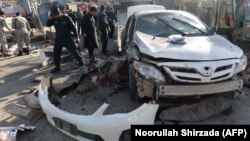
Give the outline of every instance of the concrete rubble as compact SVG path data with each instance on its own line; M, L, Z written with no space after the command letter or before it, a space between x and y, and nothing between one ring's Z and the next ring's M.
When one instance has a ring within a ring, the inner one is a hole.
M0 85L4 84L6 82L4 80L0 78Z
M0 141L14 141L18 140L16 138L18 130L19 131L29 130L33 130L37 127L35 126L27 126L24 124L22 124L16 127L0 127Z
M39 76L35 78L34 82L39 82L37 83L41 82L41 80L45 77L43 76Z
M110 68L112 64L109 62L106 63L102 66L100 68L96 68L85 74L83 74L79 81L77 89L76 89L78 93L82 93L83 94L101 85L102 82L106 79L107 79L109 68Z
M41 108L38 97L38 91L35 91L34 93L27 95L24 97L27 103L27 104L30 108L37 109L41 109Z
M188 121L192 122L205 120L206 119L214 115L221 113L221 112L231 108L233 104L234 98L234 94L232 93L225 95L214 96L203 100L197 103L188 105L182 105L177 107L173 107L166 110L163 110L160 114L160 119L164 121Z
M44 51L44 49L40 49L39 51L41 63L43 67L46 66L47 66L53 63L53 58L51 57L47 57L47 56Z
M44 113L40 110L35 109L28 107L24 105L20 105L13 103L5 107L5 111L13 115L17 116L22 117L30 121L34 121L33 122L38 120L39 119L44 116Z
M23 89L20 93L20 95L24 95L32 93L32 90L26 89L24 91Z

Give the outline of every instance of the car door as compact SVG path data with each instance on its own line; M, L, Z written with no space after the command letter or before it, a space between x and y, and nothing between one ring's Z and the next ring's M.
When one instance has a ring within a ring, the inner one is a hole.
M126 38L125 42L127 50L128 56L128 62L131 62L132 61L134 57L134 53L135 49L134 48L135 46L133 37L134 35L136 23L136 18L133 16L132 16L130 21L130 25L129 23L128 29L126 33Z
M128 49L129 46L132 40L134 32L135 24L135 17L133 16L131 16L128 20L122 34L122 48Z

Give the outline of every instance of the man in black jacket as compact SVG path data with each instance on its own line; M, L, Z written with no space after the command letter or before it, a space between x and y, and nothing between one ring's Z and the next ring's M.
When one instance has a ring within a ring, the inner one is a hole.
M84 37L84 46L88 49L89 55L91 62L94 58L94 50L95 48L99 48L98 40L97 35L97 30L94 17L97 15L97 8L95 7L91 7L89 11L84 17L82 23L82 33Z
M73 9L70 9L69 12L68 16L72 19L73 23L76 25L77 18L76 14L71 10Z
M98 24L97 24L99 29L101 33L102 50L103 55L104 54L107 54L108 53L107 49L108 43L108 34L110 30L109 26L108 25L108 21L107 17L105 13L105 7L106 6L102 5L101 4L100 11L97 16L97 20Z
M56 34L54 46L53 55L55 67L52 71L52 73L60 72L61 71L60 66L60 61L62 48L65 47L68 49L78 62L79 64L79 66L83 66L84 64L82 59L78 53L76 49L76 46L73 38L77 38L79 40L78 34L76 30L76 28L71 19L71 18L61 13L58 7L52 7L50 16L47 22L47 26L49 27L54 25L54 26L56 30ZM73 37L72 34L71 34L73 31Z

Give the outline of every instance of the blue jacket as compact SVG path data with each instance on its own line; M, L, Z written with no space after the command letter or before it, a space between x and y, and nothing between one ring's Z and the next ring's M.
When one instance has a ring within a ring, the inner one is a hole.
M97 21L98 25L97 23L99 29L102 33L103 34L108 33L108 27L109 29L108 23L108 19L106 15L103 11L100 11L97 16Z

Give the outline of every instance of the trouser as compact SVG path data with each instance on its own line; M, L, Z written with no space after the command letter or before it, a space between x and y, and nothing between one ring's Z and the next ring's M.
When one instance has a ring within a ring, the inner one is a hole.
M24 43L28 49L30 46L30 40L29 33L25 31L18 31L16 32L16 36L18 47L18 51L23 51Z
M108 35L106 34L102 34L101 36L102 48L102 52L103 52L107 51L108 41Z
M78 34L81 35L80 32L81 34L81 26L80 22L76 24L78 25L77 26Z
M109 32L109 36L110 38L113 37L115 28L114 24L109 24L110 30L112 31Z
M8 52L8 47L6 38L3 34L3 36L0 36L0 50L2 50L3 54L7 54Z
M94 48L92 47L87 47L90 59L91 58L92 58L94 54Z
M74 41L71 39L60 39L55 41L53 53L54 63L56 67L56 68L60 68L61 54L63 47L66 47L69 52L71 53L81 66L82 64L83 66L83 61L76 49L76 47Z

